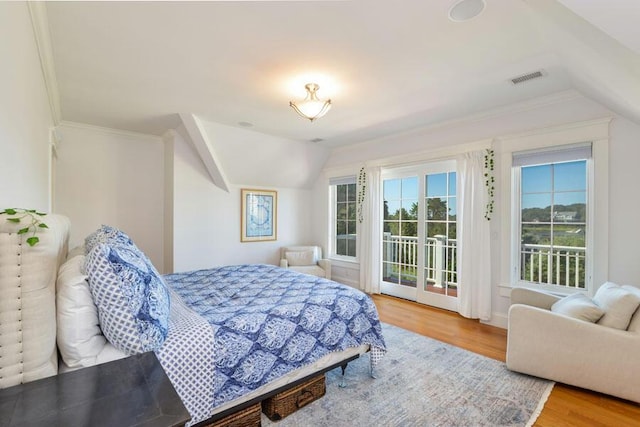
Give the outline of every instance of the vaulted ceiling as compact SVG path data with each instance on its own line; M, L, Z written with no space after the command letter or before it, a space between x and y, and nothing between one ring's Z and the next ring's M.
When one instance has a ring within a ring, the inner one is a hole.
M452 22L447 13L455 0L404 1L378 0L347 1L86 2L46 2L46 8L63 120L159 135L179 124L178 113L194 113L205 120L298 141L322 140L319 144L332 147L368 140L433 124L572 88L640 124L640 52L638 32L640 17L640 2L633 0L486 0L486 9L477 17L466 22ZM313 81L320 85L319 97L331 97L334 109L313 124L297 116L287 103L304 97L304 84ZM509 79L542 69L543 77L514 86Z

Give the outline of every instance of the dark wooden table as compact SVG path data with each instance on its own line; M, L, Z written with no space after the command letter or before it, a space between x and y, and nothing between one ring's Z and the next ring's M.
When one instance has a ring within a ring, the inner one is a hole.
M78 370L0 390L0 426L63 426L67 427L78 426L104 427L121 426L155 426L159 427L182 426L189 420L190 416L163 370L154 353L150 352Z

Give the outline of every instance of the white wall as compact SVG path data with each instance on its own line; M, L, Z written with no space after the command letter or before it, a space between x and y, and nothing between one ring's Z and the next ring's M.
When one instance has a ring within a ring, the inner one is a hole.
M229 264L258 263L279 264L279 247L295 243L310 244L311 216L311 190L277 187L268 187L278 191L277 241L240 243L240 188L264 188L263 183L269 180L268 176L263 178L257 177L255 181L243 183L233 182L229 184L230 192L225 192L214 185L194 147L184 137L184 132L178 129L171 144L167 144L168 149L173 146L173 228L173 263L174 271L184 271ZM241 167L237 163L225 162L223 168ZM244 153L252 153L251 147L245 147Z
M640 238L640 224L631 218L640 208L640 200L634 187L640 180L640 170L637 166L637 160L640 156L640 126L575 93L563 93L494 111L431 128L334 150L331 155L323 174L314 188L314 223L327 224L326 175L337 173L344 176L346 170L355 175L363 164L396 164L409 163L436 157L443 152L455 152L458 148L475 141L490 140L512 134L582 121L614 116L610 130L609 157L609 280L640 285L640 264L635 259L635 246ZM499 192L504 190L498 187L496 198L496 213L492 221L492 274L494 323L505 327L509 301L504 291L500 292L501 271L509 260L501 258L501 246L502 234L510 232L502 227L500 215ZM328 233L326 226L314 231L313 238L326 240ZM496 180L501 180L498 170Z
M82 243L86 236L103 224L114 226L127 233L151 260L160 272L164 271L163 237L164 215L164 147L162 138L64 122L58 129L62 139L58 147L58 156L55 174L55 199L56 211L69 217L72 224L70 245L74 246Z
M164 218L163 241L164 245L163 249L164 255L164 272L173 272L173 247L174 243L173 236L173 224L174 218L173 214L174 198L174 138L175 132L172 129L163 136L164 146L164 203L163 208Z
M22 207L48 211L50 206L49 129L54 125L43 77L27 2L0 2L0 26L2 33L0 40L0 57L2 61L0 68L0 210L9 207Z
M569 91L463 118L420 130L416 130L390 137L336 149L331 154L324 169L357 164L374 160L388 162L398 158L397 162L409 162L421 154L428 155L432 152L456 145L494 138L501 135L515 133L578 121L596 119L611 113L600 105L583 97L575 92Z
M311 190L298 188L313 183L329 151L313 144L293 142L216 124L207 124L208 136L217 152L222 152L220 166L226 173L230 190L229 194L215 186L183 127L168 131L164 138L64 122L58 129L62 138L58 150L55 200L57 212L70 216L72 223L72 245L80 244L86 235L104 223L115 226L127 232L162 272L182 271L228 264L251 263L279 264L279 247L292 244L311 244ZM265 188L278 190L278 237L276 241L248 243L240 243L240 188Z
M640 209L640 192L638 188L640 181L640 168L638 164L640 157L640 125L619 117L613 120L610 132L609 171L610 169L609 184L609 280L619 283L624 283L640 286L640 264L638 257L637 243L640 242L640 223L636 220Z
M309 142L293 141L260 133L254 131L232 127L200 119L207 134L208 139L213 146L226 176L231 183L250 183L273 187L300 188L311 188L314 184L329 155L329 149L323 146Z

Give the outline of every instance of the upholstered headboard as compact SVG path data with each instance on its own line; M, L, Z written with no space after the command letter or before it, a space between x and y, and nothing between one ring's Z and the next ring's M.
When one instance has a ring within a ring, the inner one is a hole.
M70 223L66 217L52 214L42 218L49 228L39 228L37 234L40 240L35 246L29 246L26 241L30 234L18 234L19 230L27 226L26 219L19 223L13 223L6 220L7 215L0 215L0 389L56 374L58 370L56 338L56 314L55 289L58 267L64 260L67 254Z

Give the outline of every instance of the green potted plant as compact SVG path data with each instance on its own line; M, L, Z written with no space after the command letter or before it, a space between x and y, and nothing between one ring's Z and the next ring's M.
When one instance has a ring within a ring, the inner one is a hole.
M40 241L36 234L41 228L48 228L46 223L42 222L41 218L47 214L33 210L18 208L8 208L0 212L0 215L7 215L11 216L6 220L15 223L20 223L24 220L27 224L26 227L21 228L18 230L18 234L26 234L31 233L31 236L26 239L27 244L30 246L34 246Z

